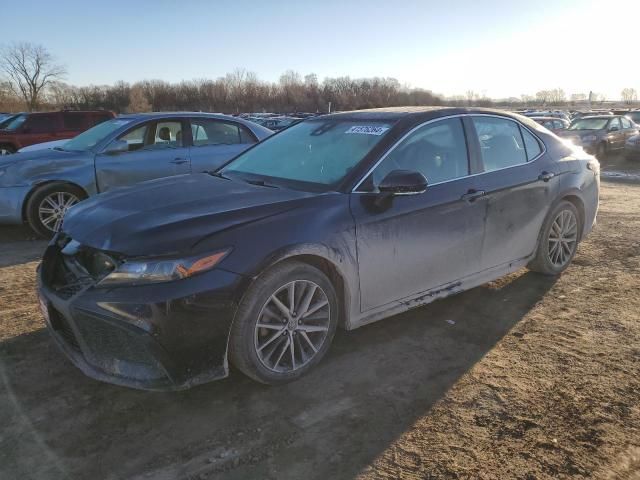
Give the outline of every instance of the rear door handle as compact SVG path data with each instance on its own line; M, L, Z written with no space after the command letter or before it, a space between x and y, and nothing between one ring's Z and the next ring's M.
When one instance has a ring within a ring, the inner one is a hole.
M178 157L171 161L170 163L177 164L183 164L188 162L189 160L185 158L182 158Z
M461 196L461 199L468 202L473 202L477 199L486 195L486 192L483 190L469 190L467 193Z
M552 172L548 172L544 171L538 177L539 180L546 182L550 181L555 175L556 174Z

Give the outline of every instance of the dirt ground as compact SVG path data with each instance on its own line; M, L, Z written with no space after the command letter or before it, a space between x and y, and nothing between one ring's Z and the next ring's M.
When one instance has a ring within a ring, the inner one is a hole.
M573 265L559 279L546 278L524 270L503 279L352 332L339 332L327 358L306 378L285 386L266 388L233 371L229 379L177 393L147 393L100 383L84 376L61 355L44 330L34 291L35 270L44 242L29 240L26 230L3 228L0 237L0 479L282 479L526 479L559 478L640 479L640 184L603 182L598 227L580 248Z

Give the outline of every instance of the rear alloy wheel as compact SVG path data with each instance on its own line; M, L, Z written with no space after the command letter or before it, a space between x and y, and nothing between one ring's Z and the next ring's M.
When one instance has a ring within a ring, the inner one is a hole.
M230 334L229 355L231 362L245 374L258 381L268 384L284 383L299 378L320 361L329 348L337 327L337 297L332 284L324 273L311 265L294 261L287 261L272 268L259 277L249 289L240 305Z
M64 217L68 210L85 198L84 192L78 188L59 182L55 182L44 186L34 192L30 198L27 205L27 220L31 228L39 235L46 238L50 238L61 228Z
M549 275L557 275L568 267L576 253L578 244L581 225L579 216L576 208L571 202L563 201L550 213L545 222L535 257L529 265L530 270Z

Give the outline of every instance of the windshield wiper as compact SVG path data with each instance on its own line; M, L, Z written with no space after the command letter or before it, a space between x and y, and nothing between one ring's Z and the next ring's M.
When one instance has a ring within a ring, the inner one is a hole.
M209 171L204 172L214 177L221 178L227 180L231 180L230 178L225 176L221 173L216 171L212 171L213 170Z
M266 187L273 188L280 188L277 186L272 184L268 184L263 180L259 179L257 180L243 179L245 182L253 185Z

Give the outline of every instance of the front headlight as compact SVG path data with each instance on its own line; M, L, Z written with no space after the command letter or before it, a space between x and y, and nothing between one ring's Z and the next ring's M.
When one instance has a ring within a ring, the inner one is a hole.
M114 286L124 284L156 283L182 279L212 269L218 264L230 253L231 249L226 249L209 255L180 259L156 259L124 261L110 273L99 282L99 286Z
M597 140L597 136L595 135L585 135L587 136L583 136L582 139L585 142L593 142Z

